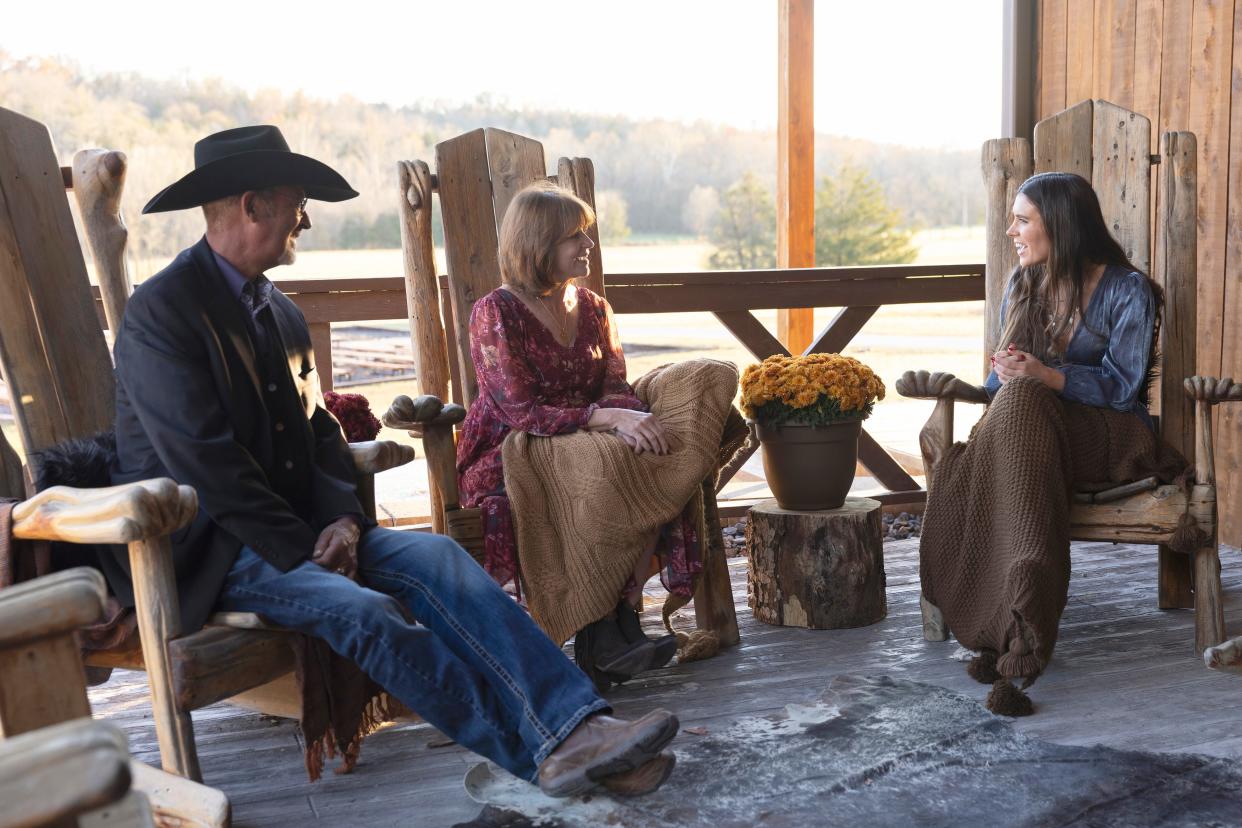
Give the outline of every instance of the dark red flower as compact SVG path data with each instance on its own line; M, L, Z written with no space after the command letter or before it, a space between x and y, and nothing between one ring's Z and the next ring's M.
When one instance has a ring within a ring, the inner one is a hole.
M348 442L361 442L375 439L381 427L380 423L371 411L368 401L364 395L347 393L341 394L329 391L324 394L325 405L340 423Z

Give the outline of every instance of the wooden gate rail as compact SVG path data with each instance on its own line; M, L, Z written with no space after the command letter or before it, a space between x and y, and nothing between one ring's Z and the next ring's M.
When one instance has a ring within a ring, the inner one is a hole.
M608 274L606 281L607 298L617 314L711 312L757 360L789 352L750 311L766 309L836 307L841 309L804 352L841 352L882 305L971 301L985 299L984 264L949 265L909 265L640 274ZM281 279L272 280L300 307L308 322L324 388L332 387L330 323L408 319L404 277ZM886 502L919 502L925 494L910 475L864 430L860 436L860 461L889 492L878 497ZM754 445L727 470L721 485L733 476L758 445ZM100 303L100 323L106 325Z

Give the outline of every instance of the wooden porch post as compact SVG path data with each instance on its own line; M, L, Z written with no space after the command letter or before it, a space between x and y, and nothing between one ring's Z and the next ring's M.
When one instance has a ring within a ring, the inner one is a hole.
M779 0L778 49L778 76L777 255L777 264L779 268L814 267L814 153L813 56L814 51L813 0ZM792 354L801 354L813 341L813 309L780 309L778 313L778 337Z

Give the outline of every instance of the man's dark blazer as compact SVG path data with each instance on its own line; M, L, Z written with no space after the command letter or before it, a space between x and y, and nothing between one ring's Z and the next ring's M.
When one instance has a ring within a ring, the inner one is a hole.
M284 572L310 556L322 526L345 514L361 515L351 457L337 421L322 406L308 327L300 310L283 294L273 289L270 304L281 342L271 344L278 354L283 346L289 371L265 369L256 351L244 309L230 291L205 238L180 254L169 266L137 288L129 302L115 343L117 460L113 470L113 484L166 476L196 489L201 509L192 524L172 536L172 545L184 631L196 630L204 623L243 544ZM133 605L127 557L119 552L103 561L109 581L122 603Z

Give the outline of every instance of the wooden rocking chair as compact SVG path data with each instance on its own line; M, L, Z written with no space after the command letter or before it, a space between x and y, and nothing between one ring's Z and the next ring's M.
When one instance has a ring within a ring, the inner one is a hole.
M594 167L588 158L560 158L556 175L548 176L541 143L500 129L478 129L436 145L437 175L422 161L399 163L400 203L407 298L420 393L437 399L420 405L415 413L390 410L384 423L422 436L427 456L435 531L448 534L481 559L483 536L479 510L460 506L453 427L462 421L478 390L469 344L469 318L474 302L499 286L498 234L507 206L522 189L538 181L554 181L594 206ZM710 556L694 596L697 626L716 633L723 647L739 642L730 578L723 556ZM437 279L431 230L432 192L439 192L444 229L448 275ZM584 285L602 296L606 290L597 227L592 227L591 269ZM455 404L441 407L448 396L450 378Z
M85 437L110 428L114 421L114 385L112 365L64 192L67 183L75 188L99 273L106 319L113 326L120 319L129 288L124 262L125 229L118 210L126 163L122 153L93 150L77 154L72 172L58 166L49 132L41 123L0 108L0 327L0 365L9 388L26 457L71 437ZM97 652L87 661L91 666L145 669L149 676L156 729L164 770L201 781L190 711L228 698L279 715L297 715L300 708L290 675L294 659L285 632L268 628L260 617L249 614L231 614L213 619L218 625L183 635L166 528L158 537L91 541L128 543L142 649ZM363 505L374 515L373 474L413 460L413 448L387 441L352 444ZM0 470L15 492L20 476L16 455L0 435Z
M1007 279L1017 263L1015 249L1005 233L1018 187L1034 172L1060 171L1077 173L1092 182L1108 225L1132 261L1164 286L1166 302L1159 346L1161 361L1157 392L1159 437L1194 460L1196 481L1188 495L1176 485L1158 485L1155 477L1102 491L1074 493L1071 514L1071 539L1159 545L1159 605L1161 609L1195 607L1195 646L1197 653L1224 640L1211 407L1220 402L1242 399L1242 386L1227 380L1195 376L1196 288L1196 140L1191 132L1167 132L1161 135L1159 156L1150 154L1150 119L1104 101L1085 101L1040 122L1034 129L1034 154L1024 138L991 140L983 146L982 160L987 192L987 291L985 321L985 356L997 350L999 311ZM936 400L935 410L920 435L929 492L935 482L935 464L952 443L954 401L987 404L984 388L967 384L949 373L908 372L897 382L897 391L907 397ZM1167 545L1187 508L1210 539L1192 556L1177 553ZM938 609L923 599L924 638L945 641L949 632ZM1155 227L1155 269L1150 269L1152 168L1157 165L1161 179Z

